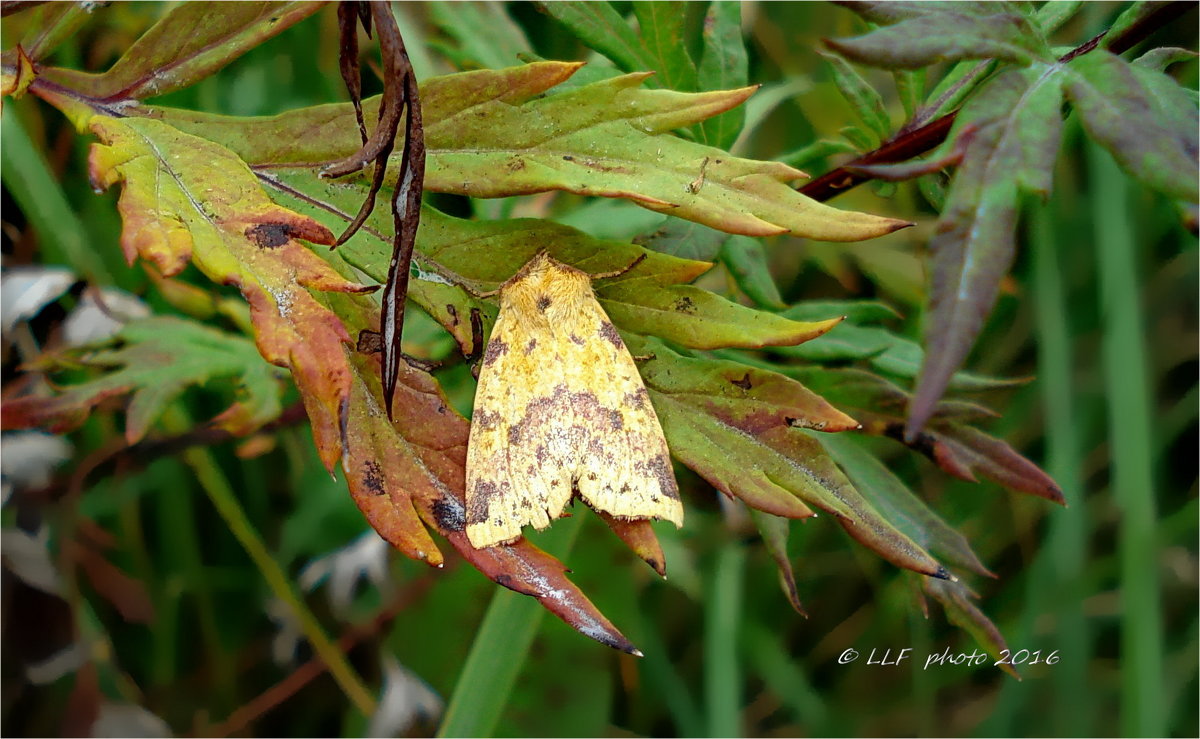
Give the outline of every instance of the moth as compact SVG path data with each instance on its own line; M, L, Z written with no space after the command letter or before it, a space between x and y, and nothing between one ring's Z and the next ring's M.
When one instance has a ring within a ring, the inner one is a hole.
M632 357L593 293L592 281L628 271L593 276L554 259L542 251L499 287L499 313L481 363L466 462L467 537L475 548L485 548L517 539L526 525L544 530L576 495L590 507L620 519L664 519L682 526L683 511L663 432Z

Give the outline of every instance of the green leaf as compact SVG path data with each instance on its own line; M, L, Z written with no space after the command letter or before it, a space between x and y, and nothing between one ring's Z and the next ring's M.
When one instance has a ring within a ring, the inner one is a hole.
M688 52L684 29L686 14L689 4L662 0L648 0L633 4L633 10L638 22L642 48L652 61L652 66L647 69L656 72L658 83L664 88L689 92L697 89L697 69Z
M807 300L793 306L781 314L795 320L813 320L818 317L844 316L846 321L855 324L877 323L902 317L893 308L883 302L870 300L822 301Z
M792 519L812 516L811 506L834 514L835 520L854 538L897 566L941 577L946 571L927 553L883 518L854 488L806 429L832 432L856 427L855 420L837 412L820 397L781 374L729 361L686 358L645 337L628 336L625 341L633 354L651 356L640 368L673 456L721 491L765 513Z
M934 405L967 356L996 299L1000 282L1013 263L1018 202L1021 191L1048 194L1062 129L1059 65L1044 68L1006 71L985 86L954 123L959 136L969 130L971 138L950 190L945 208L929 246L933 257L928 318L925 329L925 356L910 413L908 434L916 434L933 411Z
M84 94L110 103L131 99L138 100L165 94L189 86L221 69L235 59L325 6L323 2L254 2L220 3L187 2L176 5L157 23L137 40L108 71L100 74L57 68L48 68L41 71L43 77L78 94Z
M1008 651L1006 642L998 629L972 601L973 593L962 583L923 578L922 585L926 592L941 603L950 622L971 634L978 644L994 658L999 661L1003 652ZM1019 680L1020 676L1012 664L1000 664L1001 669Z
M787 548L788 537L790 528L790 519L765 513L751 508L750 512L766 548L771 557L775 560L779 571L781 587L790 604L801 615L807 616L799 597L792 567Z
M905 438L903 419L911 402L907 392L882 377L861 370L818 368L788 368L787 373L860 422L863 432L897 439L928 457L949 474L968 481L975 481L977 473L1012 490L1063 503L1062 491L1049 476L1005 442L969 425L993 416L991 411L975 404L943 400L937 405L926 429L912 439Z
M875 456L867 451L849 434L828 434L820 438L824 447L847 475L851 481L896 528L934 555L949 563L985 576L994 577L973 552L966 538L948 524L923 501L914 494L902 480L893 473Z
M886 68L916 69L940 62L967 59L999 59L1025 66L1039 59L1048 62L1054 59L1045 40L1024 16L1011 12L991 12L987 6L963 8L961 4L929 3L927 8L916 10L910 7L889 10L879 4L872 4L872 11L866 12L850 3L851 9L876 22L900 21L855 38L827 40L826 44L847 58L860 63Z
M853 11L871 23L885 25L910 19L941 15L950 13L966 16L978 16L987 12L987 6L982 3L965 1L961 2L950 1L933 3L929 2L913 2L902 0L854 1L846 0L839 0L835 4Z
M926 70L896 70L892 73L894 78L898 96L904 109L907 120L911 120L923 101L926 82Z
M717 0L710 2L703 21L702 48L697 74L697 89L706 90L739 88L748 85L748 62L741 21L742 3ZM730 149L742 129L747 113L744 108L739 107L704 121L701 125L702 143L721 149Z
M216 419L218 425L238 435L246 435L279 416L282 390L279 372L264 361L251 340L213 329L193 321L156 316L128 323L115 335L118 347L86 351L71 361L110 371L98 378L70 386L55 396L28 396L3 402L3 428L8 429L44 426L59 434L81 425L92 408L107 399L129 395L125 436L127 443L139 442L167 407L190 385L202 385L215 380L224 380L238 387L239 400Z
M713 261L721 251L723 244L730 238L728 234L700 224L668 216L659 227L650 232L632 239L633 243L654 251L684 258L703 261Z
M430 18L439 28L457 42L459 56L476 68L504 68L517 63L521 55L529 53L532 48L521 27L512 20L502 3L435 3L428 6Z
M583 195L626 198L643 206L731 233L759 236L787 233L830 241L860 240L908 226L904 221L838 210L809 199L788 186L802 174L783 164L742 159L671 135L673 129L694 124L741 103L752 89L693 94L639 88L646 75L628 75L535 99L531 98L570 76L579 64L541 63L503 70L470 72L428 80L422 87L428 156L425 189L478 197L495 197L561 190ZM158 108L153 113L188 131L226 145L263 171L336 160L352 155L360 146L351 107L347 104L304 109L269 118L231 118ZM362 104L368 120L377 115L378 97ZM399 171L400 155L395 154L390 169Z
M890 138L891 124L882 97L846 60L835 54L820 52L822 57L830 64L837 87L858 116L876 136L876 143Z
M1047 37L1062 26L1077 14L1079 10L1084 4L1082 0L1059 0L1055 2L1046 2L1038 9L1034 16L1035 21L1042 34Z
M786 307L770 272L764 247L760 241L742 236L731 236L722 248L720 257L741 291L758 305L764 308L779 310Z
M852 153L857 153L858 149L845 141L828 139L821 139L791 152L779 156L778 161L799 168L803 168L835 154Z
M1198 56L1197 52L1188 49L1177 47L1161 47L1147 51L1132 62L1134 66L1151 70L1162 72L1168 67L1176 63L1195 60Z
M535 2L535 7L556 20L587 46L612 60L618 68L626 72L654 70L654 61L643 48L641 41L631 27L606 0L596 2Z
M1108 150L1124 171L1153 188L1180 200L1195 201L1199 198L1196 133L1198 122L1196 105L1179 85L1162 73L1133 65L1106 51L1098 50L1074 59L1066 68L1071 72L1066 88L1089 135Z

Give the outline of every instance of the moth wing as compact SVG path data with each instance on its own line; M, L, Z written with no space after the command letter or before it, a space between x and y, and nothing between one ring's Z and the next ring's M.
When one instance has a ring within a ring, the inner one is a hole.
M579 445L583 452L577 474L579 495L593 508L623 519L659 518L682 526L683 511L663 432L635 363L616 330L595 298L591 294L579 309L581 314L580 330L586 333L573 361L564 368L570 386L595 396L573 404L579 421L594 434L597 442Z
M561 451L546 442L556 424L568 417L569 411L547 391L562 382L554 368L560 361L545 334L533 330L516 316L502 311L496 322L480 370L466 461L467 535L473 547L482 548L515 540L527 524L543 530L560 514L572 495L571 477L560 461Z

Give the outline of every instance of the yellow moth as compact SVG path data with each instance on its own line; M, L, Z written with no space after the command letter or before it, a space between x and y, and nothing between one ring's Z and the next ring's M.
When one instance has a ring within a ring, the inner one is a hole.
M540 252L499 288L500 309L480 369L466 462L467 537L474 547L482 548L515 540L525 525L546 529L576 494L592 508L620 519L666 519L681 527L683 512L663 432L631 355L595 297L589 275Z

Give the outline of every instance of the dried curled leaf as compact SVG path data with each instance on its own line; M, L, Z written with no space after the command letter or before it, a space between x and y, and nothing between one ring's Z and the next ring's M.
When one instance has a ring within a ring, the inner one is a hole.
M92 119L92 129L105 143L93 146L89 162L91 177L97 189L124 182L118 206L123 222L121 245L129 262L141 255L167 276L179 273L190 261L215 283L236 285L249 303L259 352L271 363L291 369L309 415L321 460L331 470L341 455L341 436L346 424L352 374L341 346L351 338L337 317L317 302L306 288L354 293L373 290L345 279L298 241L303 239L320 244L331 244L334 234L317 222L271 202L245 164L225 148L150 119L116 119L98 116Z

